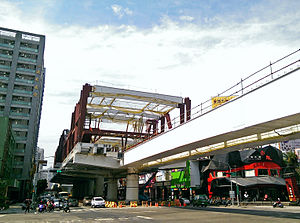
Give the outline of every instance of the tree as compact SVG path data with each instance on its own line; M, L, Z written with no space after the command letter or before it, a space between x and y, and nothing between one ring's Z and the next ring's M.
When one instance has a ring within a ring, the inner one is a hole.
M285 164L286 162L287 167L292 167L297 168L298 166L298 158L296 154L292 151L288 151L290 152L283 153L283 157Z
M38 180L37 185L37 192L36 190L37 195L39 195L44 192L48 185L47 180L45 179L41 179L43 180Z
M6 192L7 194L8 181L0 178L0 209L2 208L6 208L4 209L8 208L7 201Z

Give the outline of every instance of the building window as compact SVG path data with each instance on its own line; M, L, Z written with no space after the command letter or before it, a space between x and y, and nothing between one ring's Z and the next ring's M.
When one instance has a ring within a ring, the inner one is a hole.
M217 177L226 177L226 173L224 172L217 172Z
M272 169L270 170L271 176L278 176L278 171L276 169Z
M251 177L255 176L255 170L253 169L249 170L245 170L245 177Z
M268 169L258 169L258 176L268 176L269 174L268 173Z

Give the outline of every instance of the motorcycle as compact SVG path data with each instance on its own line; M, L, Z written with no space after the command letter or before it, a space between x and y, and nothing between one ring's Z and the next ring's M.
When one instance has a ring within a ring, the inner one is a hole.
M55 207L52 203L48 205L47 210L49 212L53 212L54 211L54 207Z
M69 213L70 211L70 209L68 203L66 203L68 202L64 203L63 208L63 212Z
M39 204L38 208L38 212L43 213L45 210L45 205L43 204Z
M273 203L273 208L278 207L283 208L284 207L280 200L278 199L279 200Z

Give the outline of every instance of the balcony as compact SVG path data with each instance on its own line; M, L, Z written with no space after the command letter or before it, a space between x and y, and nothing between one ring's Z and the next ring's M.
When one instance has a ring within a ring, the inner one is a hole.
M14 164L15 167L19 166L23 166L23 163L25 162L21 161L15 161Z
M12 101L12 104L17 105L26 105L31 106L31 102L21 101Z
M11 67L6 65L0 65L0 69L4 69L9 70L11 69Z
M24 90L15 89L14 88L13 93L21 94L30 95L32 94L32 91L28 91Z
M3 43L0 43L0 47L6 47L12 49L14 48L14 45L7 44Z
M12 124L12 128L15 129L28 129L28 126L26 125L16 124Z
M15 78L16 83L17 82L20 82L30 84L34 84L34 80L29 80L25 79Z
M16 137L15 138L16 142L26 142L27 138L28 137L24 137L18 136Z
M24 72L35 73L35 70L31 69L23 68L17 68L17 72L18 71ZM1 68L1 67L0 66L0 68Z
M1 58L12 59L12 56L11 55L1 54L0 55Z
M5 87L1 87L0 85L0 92L7 92L7 88Z
M33 52L38 53L38 49L31 48L27 47L20 47L21 51L22 50Z
M25 149L15 149L15 153L18 153L21 154L19 153L24 154L25 153Z
M38 62L37 61L37 60L23 57L19 57L18 60L20 61L24 61L34 63Z
M0 104L5 104L6 100L4 99L0 99Z
M24 117L28 117L31 115L27 113L15 112L10 112L11 117L12 116Z
M0 76L0 80L4 80L8 81L9 79L9 77L4 76Z

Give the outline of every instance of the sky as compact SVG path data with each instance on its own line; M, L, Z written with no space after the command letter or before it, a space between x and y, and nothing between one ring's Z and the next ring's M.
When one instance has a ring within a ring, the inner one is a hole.
M85 83L95 84L188 97L192 100L192 106L197 105L233 85L243 78L274 61L298 49L300 44L300 1L296 0L192 0L85 0L0 0L0 27L46 35L45 55L46 79L38 146L45 149L45 157L54 156L63 129L70 128L71 115L79 99L80 91ZM53 158L48 158L50 166L53 162Z

